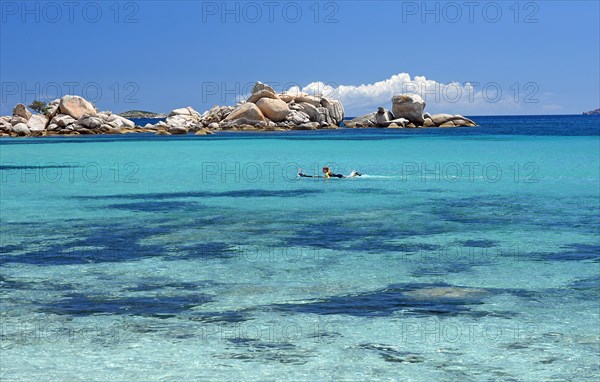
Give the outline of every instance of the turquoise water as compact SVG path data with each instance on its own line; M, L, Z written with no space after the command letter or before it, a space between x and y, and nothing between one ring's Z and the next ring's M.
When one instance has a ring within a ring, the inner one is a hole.
M139 136L1 140L1 335L0 380L78 381L281 380L307 381L327 380L479 381L502 380L546 381L596 380L600 373L599 301L600 297L600 138L597 133L598 119L581 119L579 134L536 134L545 124L551 131L557 124L531 116L522 120L490 119L478 129L404 131L376 130L258 134L222 134L208 138ZM367 175L350 179L297 179L296 170L315 174L325 164L344 174L356 169Z

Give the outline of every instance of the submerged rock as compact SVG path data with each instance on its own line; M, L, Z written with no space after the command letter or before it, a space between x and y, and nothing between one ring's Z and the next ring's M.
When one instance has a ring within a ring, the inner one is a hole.
M487 293L485 290L476 288L453 287L449 286L447 287L426 287L405 292L405 295L408 296L419 299L442 298L470 298L483 295Z

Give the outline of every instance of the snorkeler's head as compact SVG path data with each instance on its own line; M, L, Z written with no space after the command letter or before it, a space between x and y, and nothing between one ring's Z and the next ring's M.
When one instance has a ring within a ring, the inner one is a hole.
M328 167L326 166L325 165L322 169L323 174L324 173L328 173L330 171Z

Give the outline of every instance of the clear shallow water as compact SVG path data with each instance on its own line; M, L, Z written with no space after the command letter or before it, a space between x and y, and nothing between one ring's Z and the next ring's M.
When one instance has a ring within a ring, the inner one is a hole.
M599 220L600 118L592 117L481 117L477 129L365 130L263 134L249 133L221 134L208 137L160 137L140 136L0 140L1 210L1 380L278 380L531 380L595 380L599 374L600 224ZM297 167L311 174L327 163L343 174L355 169L368 175L361 178L323 180L295 178Z

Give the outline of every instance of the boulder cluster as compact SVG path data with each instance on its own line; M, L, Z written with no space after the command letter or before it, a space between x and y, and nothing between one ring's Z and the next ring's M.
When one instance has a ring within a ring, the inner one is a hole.
M349 121L344 121L345 127L358 128L365 127L369 128L374 127L401 128L434 127L476 126L476 123L469 119L460 115L442 114L436 114L432 115L424 112L425 104L424 100L419 95L413 94L403 94L392 97L392 110L390 111L382 107L378 107L378 111L357 117Z
M196 134L209 134L216 130L263 130L267 131L284 130L313 130L325 128L335 128L339 127L344 117L344 109L341 102L334 99L302 93L291 94L287 93L277 94L272 87L258 81L252 89L252 93L246 101L234 106L216 106L202 114L189 107L177 109L170 112L166 121L153 125L145 125L146 129L156 129L159 134L186 134L192 132Z
M119 134L129 132L137 132L134 122L109 111L99 112L92 103L79 96L66 95L51 102L46 108L42 114L32 114L24 104L17 104L13 110L13 115L0 117L0 136L37 136L60 135L101 134Z
M170 112L165 120L154 124L147 124L143 127L135 125L133 121L107 111L101 112L90 102L79 96L67 95L53 101L45 108L42 114L32 114L23 103L16 105L11 116L0 117L0 136L33 136L99 134L118 134L134 132L151 132L160 135L172 135L187 134L204 135L223 130L277 131L284 130L310 130L334 128L341 126L344 118L344 108L340 100L299 92L278 94L267 84L256 82L248 99L233 106L215 106L202 114L190 107L179 108ZM425 103L419 95L397 95L392 98L392 111L380 107L378 111L343 122L346 127L376 127L399 128L475 126L475 122L459 115L424 113Z

